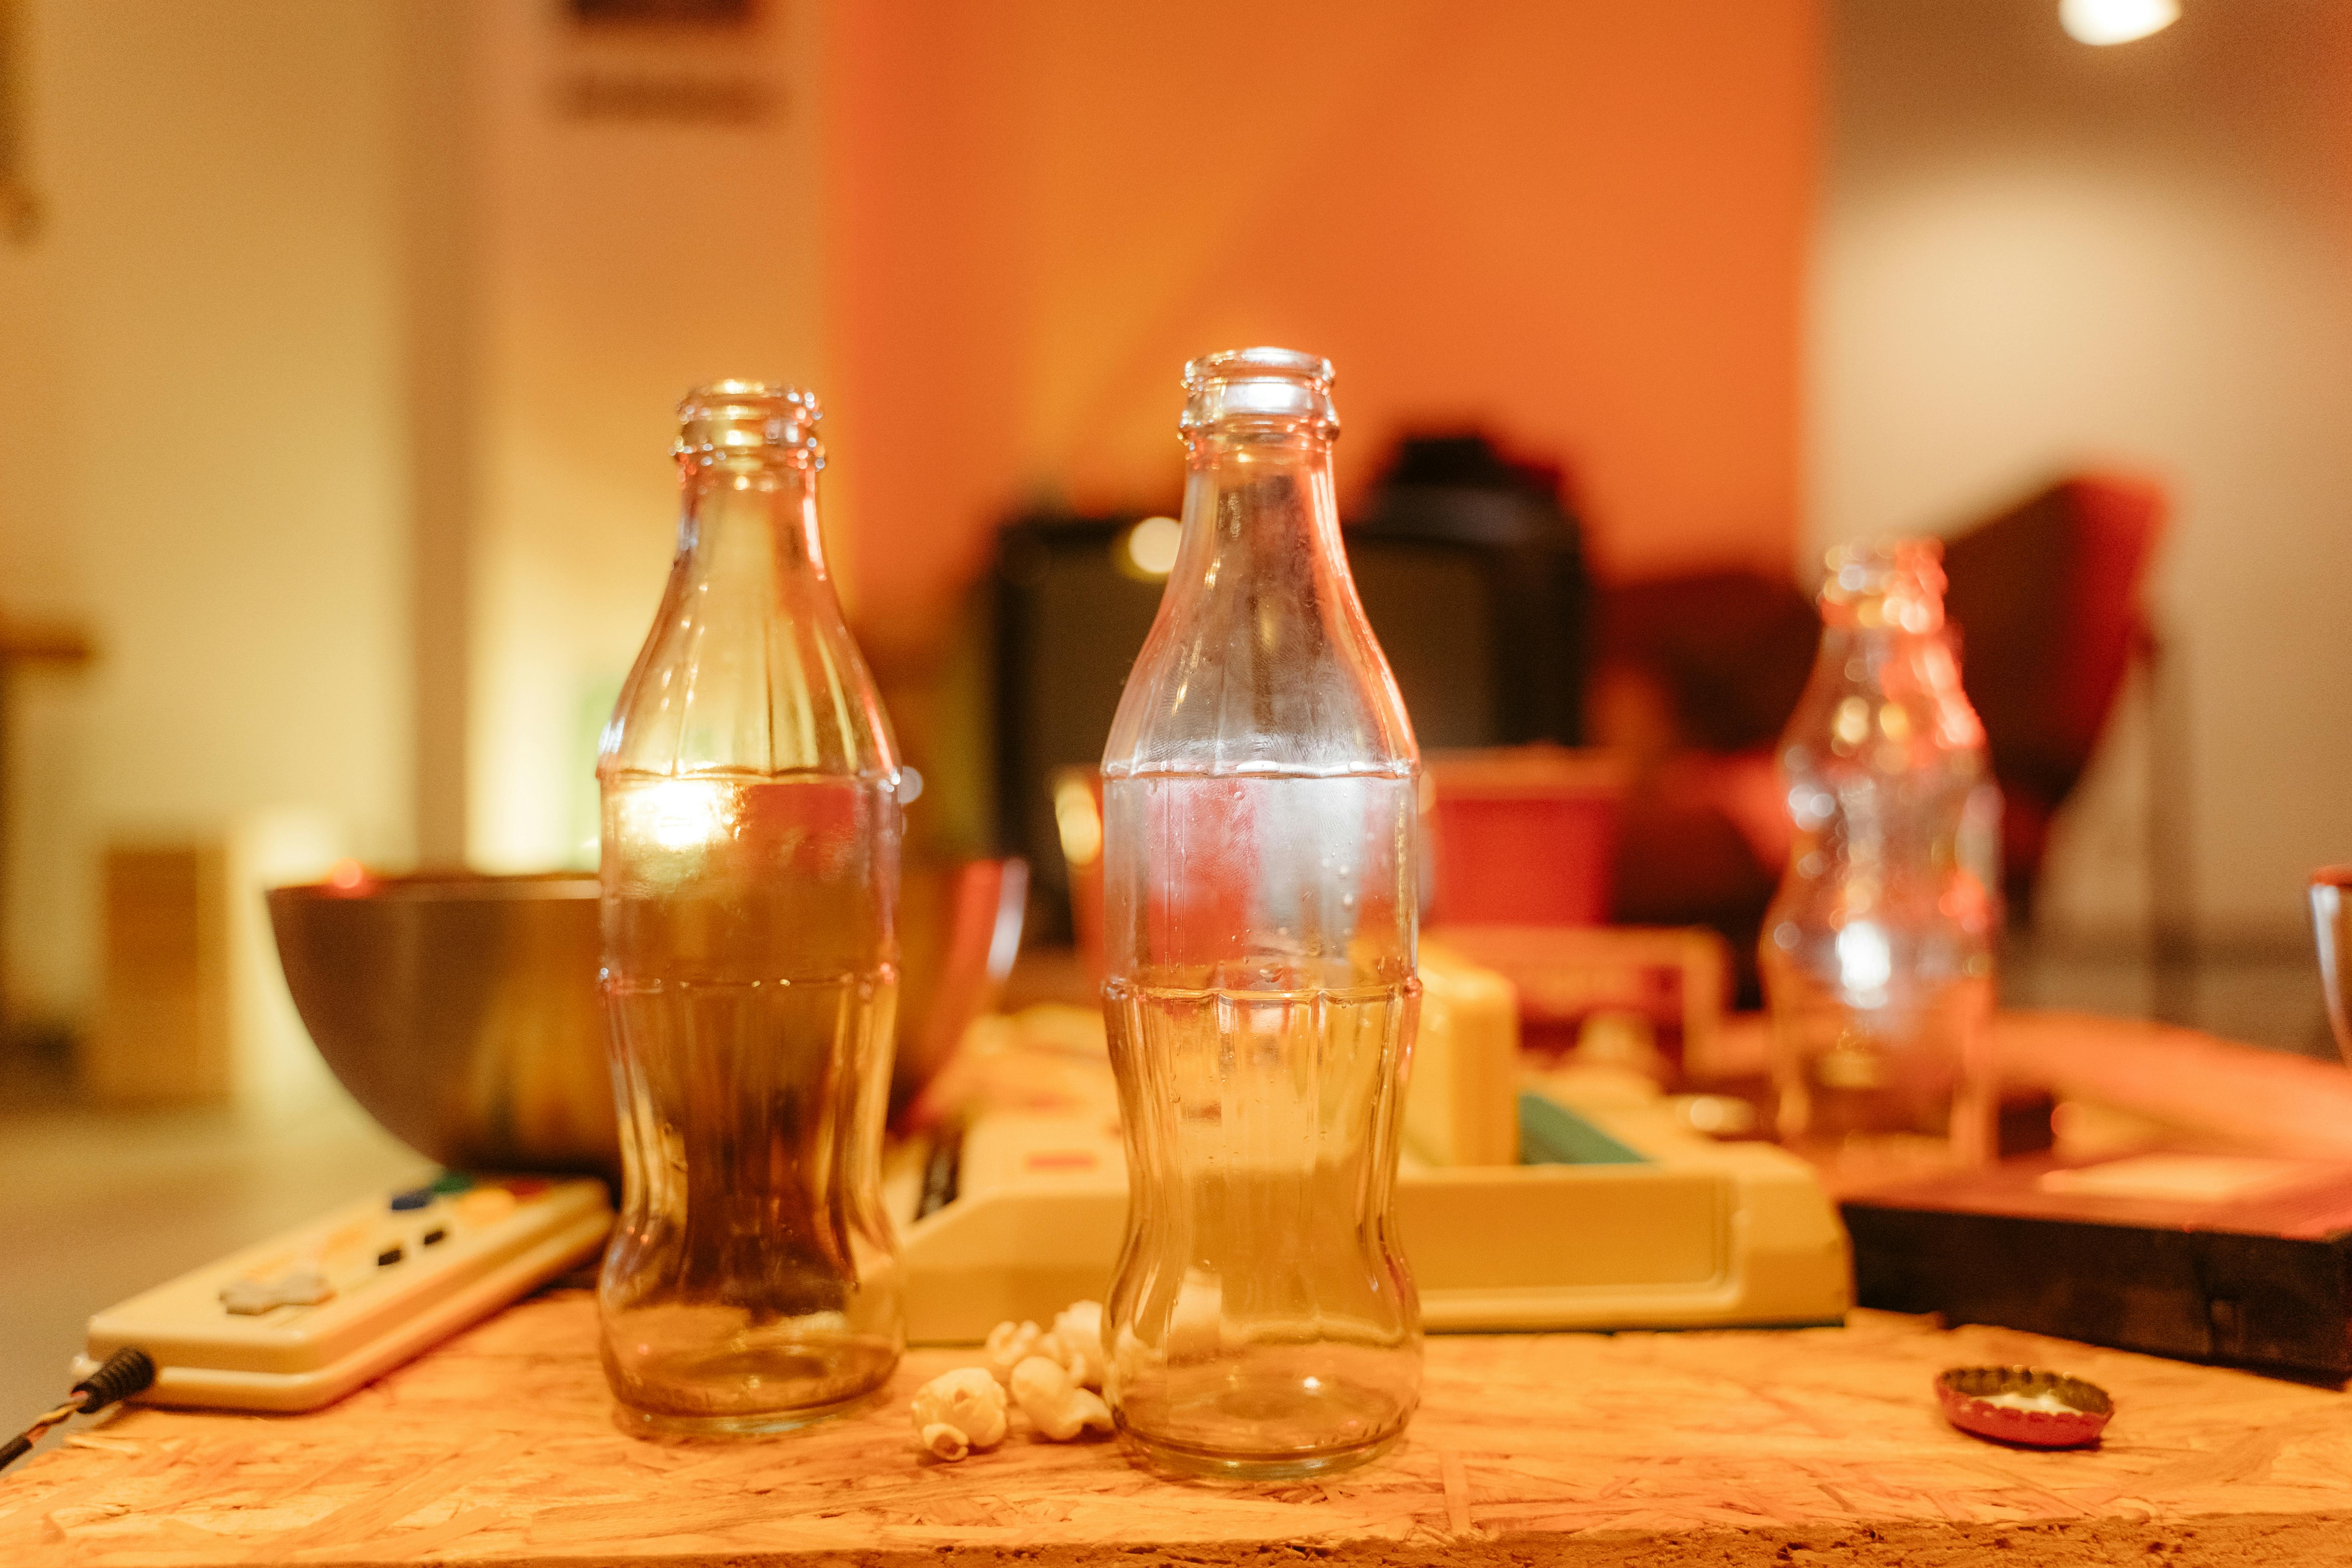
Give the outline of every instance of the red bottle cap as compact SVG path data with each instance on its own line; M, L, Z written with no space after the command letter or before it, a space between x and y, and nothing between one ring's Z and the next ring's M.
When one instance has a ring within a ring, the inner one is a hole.
M1945 1415L1955 1426L1985 1438L2040 1447L2070 1447L2094 1443L2114 1415L2109 1394L2094 1384L2039 1368L2015 1366L1980 1366L1948 1369L1937 1377L1935 1390Z

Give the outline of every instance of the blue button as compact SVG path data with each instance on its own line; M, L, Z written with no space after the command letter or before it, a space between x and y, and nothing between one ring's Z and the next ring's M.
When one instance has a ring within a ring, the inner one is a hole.
M434 1200L435 1194L430 1187L422 1187L395 1194L390 1200L390 1209L394 1212L400 1212L418 1210L429 1206Z

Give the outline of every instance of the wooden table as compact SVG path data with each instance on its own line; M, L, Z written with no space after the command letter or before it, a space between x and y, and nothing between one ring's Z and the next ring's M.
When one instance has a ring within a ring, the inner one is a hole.
M805 1434L743 1444L658 1445L625 1436L611 1422L586 1294L562 1291L525 1302L330 1410L291 1418L137 1411L0 1480L0 1563L31 1568L204 1568L232 1563L813 1564L1367 1563L1774 1564L2343 1563L2352 1561L2352 1401L2336 1392L1989 1329L1940 1331L1922 1321L1860 1312L1847 1328L1775 1332L1448 1337L1430 1341L1425 1403L1402 1447L1373 1466L1324 1482L1245 1487L1161 1479L1131 1466L1112 1442L1048 1446L1018 1430L999 1450L951 1466L919 1458L905 1410L912 1388L970 1352L911 1352L882 1406ZM1929 1382L1944 1366L2028 1362L2093 1378L2111 1391L2120 1410L2101 1448L2052 1454L1996 1447L1952 1431L1937 1414Z

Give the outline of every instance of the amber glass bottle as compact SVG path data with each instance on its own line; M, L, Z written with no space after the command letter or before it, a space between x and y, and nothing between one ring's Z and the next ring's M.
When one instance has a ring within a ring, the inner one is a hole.
M759 383L724 382L697 390L681 405L677 457L685 492L678 550L656 622L621 696L601 751L604 972L625 1175L623 1212L600 1281L604 1365L617 1400L637 1426L687 1433L782 1430L853 1405L887 1380L904 1343L897 1253L877 1186L897 982L898 770L889 727L827 578L817 520L818 408L809 394Z

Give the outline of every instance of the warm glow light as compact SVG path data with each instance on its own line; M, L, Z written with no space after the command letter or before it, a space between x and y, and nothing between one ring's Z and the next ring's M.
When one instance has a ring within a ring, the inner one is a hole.
M1849 696L1841 700L1832 721L1833 748L1841 753L1849 752L1864 740L1871 727L1871 708L1867 700L1857 696Z
M730 828L730 793L726 785L710 781L679 779L662 782L628 799L633 835L672 851L696 848L726 837Z
M2097 46L2120 44L2146 37L2174 23L2179 16L2179 0L2061 0L2060 17L2063 28L2078 42Z
M1841 984L1850 1000L1863 1005L1882 1005L1893 971L1891 945L1885 931L1873 921L1856 921L1839 931L1834 942Z
M1181 525L1176 519L1161 516L1143 518L1129 530L1125 543L1129 559L1137 572L1150 578L1165 578L1174 566L1181 536Z
M1055 785L1054 802L1057 828L1067 864L1075 868L1093 865L1102 848L1102 824L1092 789L1082 779L1066 778Z

